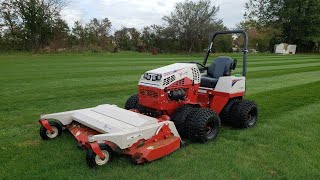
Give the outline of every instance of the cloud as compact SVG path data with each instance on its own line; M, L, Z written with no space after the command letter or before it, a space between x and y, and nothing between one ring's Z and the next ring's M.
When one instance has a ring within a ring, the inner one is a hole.
M179 2L183 2L185 0L149 0L145 1L137 0L116 0L118 1L110 0L71 0L69 6L62 11L62 17L72 26L74 21L80 20L85 23L91 19L95 17L101 19L106 17L110 19L112 23L114 29L118 29L124 26L129 27L133 27L141 29L145 26L156 24L162 24L164 23L162 19L164 15L169 15L174 8L175 4ZM236 23L239 23L242 19L244 11L244 4L246 0L218 0L214 2L220 6L220 11L217 16L222 19L227 27L234 27Z
M76 20L77 21L82 20L84 17L84 15L80 10L68 8L66 8L62 10L61 15L64 20L66 20L66 22L70 25L68 26L72 26Z
M247 0L218 0L216 4L220 6L220 10L218 14L218 17L222 19L225 25L229 28L234 28L236 24L237 24L243 20L243 16L245 12L245 2L246 4Z

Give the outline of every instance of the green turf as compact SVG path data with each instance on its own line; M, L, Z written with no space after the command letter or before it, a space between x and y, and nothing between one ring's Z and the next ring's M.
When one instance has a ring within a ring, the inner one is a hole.
M88 168L85 161L85 151L79 150L76 146L76 142L69 133L64 133L61 138L51 141L42 141L39 136L39 126L37 122L40 114L58 112L94 106L107 103L116 104L122 107L129 96L137 91L138 78L147 70L176 62L187 62L197 60L201 63L202 57L198 55L189 56L183 55L164 55L152 56L145 54L130 53L114 54L86 54L50 54L46 55L12 54L0 55L0 156L0 179L101 179L212 179L216 178L225 179L267 179L271 178L288 179L320 179L320 98L319 94L320 84L320 55L294 55L290 56L270 55L249 55L248 62L247 98L254 100L258 103L260 110L259 122L255 128L244 130L235 130L224 126L216 141L205 144L191 144L160 160L140 166L132 165L127 157L116 156L113 162L106 166L95 169ZM239 67L236 73L241 71L241 55L233 54L239 61Z

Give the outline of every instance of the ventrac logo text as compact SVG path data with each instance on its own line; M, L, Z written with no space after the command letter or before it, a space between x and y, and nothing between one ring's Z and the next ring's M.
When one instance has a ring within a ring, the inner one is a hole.
M184 75L187 75L188 74L187 70L186 72L179 72L180 77Z
M242 80L243 79L236 79L238 80L233 80L232 83L232 87L238 82Z
M165 75L163 76L167 76L182 70L184 69L177 69L179 70L174 70L163 74Z

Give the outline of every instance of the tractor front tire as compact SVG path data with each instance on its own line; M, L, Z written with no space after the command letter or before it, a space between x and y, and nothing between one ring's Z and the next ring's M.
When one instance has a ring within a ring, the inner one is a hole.
M175 126L176 126L177 130L182 138L187 138L188 136L188 130L189 128L187 122L189 116L193 114L196 109L196 108L190 105L183 105L175 110L175 111L171 117L171 121L174 122Z
M60 124L56 122L53 121L49 122L49 123L53 130L53 133L52 133L44 127L42 125L40 128L40 135L43 140L48 140L53 139L59 136L61 136L62 132L62 128Z
M128 110L133 109L137 109L139 101L139 99L138 94L135 94L130 97L128 99L125 104L125 109Z
M195 142L204 143L211 140L214 140L217 136L219 132L220 124L220 118L217 113L212 110L208 108L198 108L190 118L188 118L189 136L190 140L194 141Z
M233 122L234 127L239 128L249 128L255 126L257 122L258 114L258 108L256 104L252 101L248 100L242 100L241 102L235 103L232 111L233 117L232 124Z
M87 152L86 157L86 161L89 167L93 168L95 167L104 165L111 161L113 156L113 152L111 148L106 144L99 144L99 146L101 150L105 157L105 159L101 159L92 149L88 149Z

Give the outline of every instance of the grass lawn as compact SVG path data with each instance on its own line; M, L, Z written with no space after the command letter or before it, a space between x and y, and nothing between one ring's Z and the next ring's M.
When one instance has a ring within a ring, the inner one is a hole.
M58 139L51 141L42 141L39 135L38 115L96 106L100 104L116 104L122 107L129 96L137 92L137 83L140 76L147 70L176 62L201 61L203 56L164 55L152 56L144 54L123 53L121 54L67 54L45 55L12 54L0 55L0 163L0 179L88 179L149 179L153 178L158 179L263 179L267 178L296 179L320 179L320 55L294 55L290 56L270 55L249 55L248 62L247 98L256 101L260 109L259 122L255 128L244 130L235 130L224 126L221 130L219 136L215 141L205 144L191 144L158 161L139 166L131 164L128 158L116 155L113 162L108 165L95 169L88 168L85 159L86 152L78 149L75 141L70 133L65 133ZM241 59L239 53L232 56ZM241 70L240 61L237 72Z

